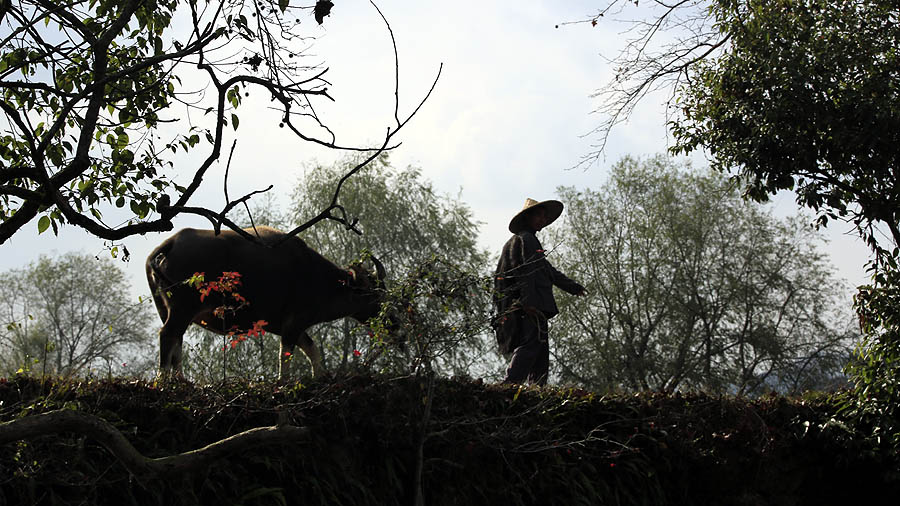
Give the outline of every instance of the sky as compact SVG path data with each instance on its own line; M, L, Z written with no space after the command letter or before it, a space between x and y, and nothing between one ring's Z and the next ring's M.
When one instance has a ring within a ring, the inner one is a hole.
M612 77L612 69L605 59L614 57L623 45L625 25L602 19L599 24L559 24L595 14L600 1L484 1L458 0L452 3L402 0L384 0L378 4L395 34L399 60L399 114L405 117L425 95L442 64L441 75L430 98L396 138L403 143L390 154L394 166L416 165L438 190L468 204L480 226L480 244L497 252L508 237L508 220L521 209L526 198L554 199L556 186L597 188L605 182L609 167L625 155L648 156L664 152L671 141L666 137L663 94L648 95L628 121L611 131L604 158L585 170L573 168L599 139L589 134L601 121L592 111L600 104L590 95ZM342 145L379 145L387 128L393 125L394 67L390 35L378 13L367 0L334 0L335 6L321 28L309 19L310 34L318 38L303 57L324 62L333 102L317 103L317 112L328 121ZM238 111L241 121L227 185L232 198L274 184L273 193L287 204L287 196L309 164L331 162L341 155L300 141L277 126L278 120L263 92L252 92ZM0 271L23 267L43 253L49 255L73 251L108 256L103 242L71 227L38 235L36 220L0 247ZM868 255L866 247L840 223L825 230L828 252L839 276L851 287L867 282L863 267ZM147 293L143 264L148 253L169 235L165 233L130 238L122 241L131 253L131 261L124 265L135 294ZM194 204L219 209L225 203L222 189L228 149L220 162L212 168ZM780 195L773 206L778 215L794 214L797 209L790 195ZM209 228L205 220L188 216L176 218L175 229L191 226ZM191 159L183 159L185 170L197 165ZM691 162L703 165L702 155L694 155Z

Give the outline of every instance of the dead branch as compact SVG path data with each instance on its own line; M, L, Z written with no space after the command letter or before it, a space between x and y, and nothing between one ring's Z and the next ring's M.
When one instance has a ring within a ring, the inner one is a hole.
M322 221L331 220L343 224L345 228L358 234L363 234L356 226L359 219L349 216L345 208L339 204L340 192L347 181L383 153L399 146L399 144L392 145L391 141L418 112L431 95L440 77L443 65L439 66L437 74L428 91L410 114L401 120L399 113L399 56L395 36L388 20L374 2L370 1L382 19L391 37L395 65L394 116L395 125L387 128L382 144L377 147L350 147L336 144L332 134L332 140L322 140L305 134L291 122L291 110L295 93L304 96L311 94L319 94L331 99L326 90L301 90L298 83L286 86L277 83L248 76L233 77L221 85L215 78L212 66L201 65L208 72L219 93L220 117L224 115L225 96L228 90L237 83L252 83L267 89L275 100L281 103L283 110L282 124L304 141L313 143L333 149L348 151L368 152L368 156L360 163L350 170L338 181L330 204L317 215L289 231L278 242L266 246L275 247ZM236 201L230 201L226 189L225 194L227 203L224 210L217 214L205 209L184 207L186 200L183 196L176 205L171 208L180 213L191 213L203 216L210 220L217 233L225 225L246 239L260 244L257 237L248 233L226 218L225 214L235 206L246 202L252 195L270 190L271 186L265 190L254 192ZM198 187L209 163L205 163L186 193L190 195L192 189ZM220 146L221 132L223 123L219 120L215 136L216 146ZM314 118L320 126L330 132L314 113ZM324 71L312 79L320 80ZM216 148L214 156L219 157L219 152ZM212 154L208 161L212 163Z
M644 19L630 19L622 17L630 7L639 8L638 3L631 0L608 0L605 7L589 19L560 24L589 23L595 26L601 21L623 23L626 27L622 34L626 44L615 57L606 58L607 63L613 65L614 77L590 96L599 100L599 105L592 112L600 116L600 124L585 135L599 138L578 164L579 167L586 167L596 162L603 154L610 132L615 126L628 120L637 105L649 94L656 91L667 90L669 95L665 103L667 123L678 111L672 107L680 87L690 84L691 74L698 64L715 57L730 39L718 30L707 8L708 0L683 0L667 1L655 0L641 6Z
M134 475L141 478L161 478L165 476L189 473L208 466L214 461L231 454L255 448L260 445L288 444L309 440L309 429L292 425L279 425L253 428L197 449L166 457L149 458L137 451L124 435L106 420L89 414L73 410L61 409L42 414L30 416L0 424L0 444L58 433L71 432L95 439L111 453Z
M371 0L372 4L378 12L387 28L391 37L395 60L395 97L394 112L395 126L387 128L382 145L376 149L370 151L367 157L344 175L337 184L330 205L313 218L289 231L282 239L272 246L276 246L323 220L329 219L343 224L347 229L362 234L356 227L357 219L348 217L345 208L338 203L340 193L346 181L365 167L384 152L400 145L390 146L392 139L418 112L431 95L440 77L443 65L440 65L437 74L428 91L416 107L402 122L398 114L399 106L399 57L395 37L388 21L376 4ZM300 135L290 124L286 107L284 122ZM332 211L338 211L341 215L335 215Z

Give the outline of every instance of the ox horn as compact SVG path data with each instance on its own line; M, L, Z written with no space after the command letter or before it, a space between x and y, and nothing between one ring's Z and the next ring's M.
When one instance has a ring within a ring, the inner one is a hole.
M378 280L383 282L386 276L386 271L382 263L372 254L370 257L374 264L376 269L376 277Z

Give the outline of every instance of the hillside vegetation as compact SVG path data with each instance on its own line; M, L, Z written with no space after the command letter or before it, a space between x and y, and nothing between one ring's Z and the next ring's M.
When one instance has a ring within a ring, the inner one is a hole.
M0 505L39 504L243 504L414 505L419 484L425 505L512 504L728 504L741 505L848 504L894 504L900 488L897 453L863 438L836 418L838 396L817 395L803 400L772 396L753 400L682 393L652 393L602 396L579 390L489 385L473 380L359 375L304 384L265 384L225 383L205 386L177 383L159 386L147 382L121 379L66 381L18 377L0 380ZM172 466L169 471L132 472L104 446L103 438L78 432L58 431L10 441L16 425L59 410L98 417L117 429L143 457L160 458L194 450L257 427L304 427L285 439L263 435L193 468Z

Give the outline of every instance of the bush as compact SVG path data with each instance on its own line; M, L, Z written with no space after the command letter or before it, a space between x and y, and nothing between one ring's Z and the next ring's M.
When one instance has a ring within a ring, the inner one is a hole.
M847 369L855 384L855 388L850 392L844 410L847 415L856 420L869 430L872 438L880 445L900 446L900 269L898 265L898 250L889 253L883 252L869 269L873 272L873 284L860 287L854 301L863 336Z

